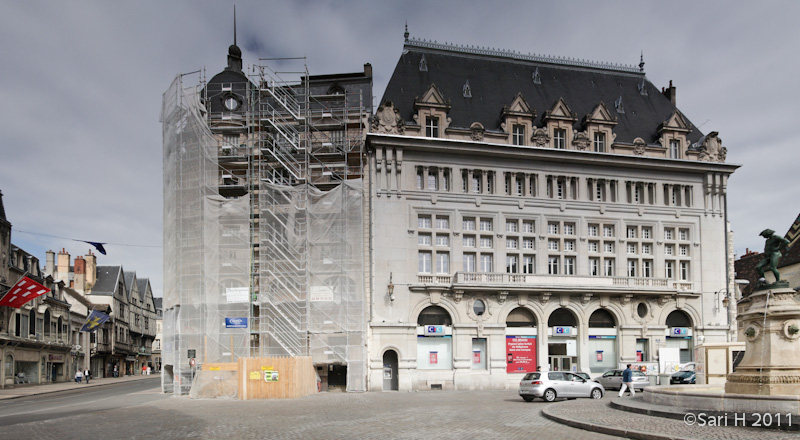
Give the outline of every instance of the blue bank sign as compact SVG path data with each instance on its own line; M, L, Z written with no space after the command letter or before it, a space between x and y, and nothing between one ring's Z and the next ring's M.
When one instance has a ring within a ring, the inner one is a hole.
M426 325L425 328L424 335L427 336L444 336L445 332L444 330L444 326L440 325Z
M226 328L248 328L248 317L238 317L236 318L225 318L225 324Z

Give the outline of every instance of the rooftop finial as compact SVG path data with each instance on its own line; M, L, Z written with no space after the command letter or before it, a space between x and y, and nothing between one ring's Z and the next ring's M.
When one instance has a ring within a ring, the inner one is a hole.
M405 25L405 29L404 36L405 42L408 42L409 38L409 35L407 21L406 21Z
M640 55L640 59L639 68L640 71L644 71L644 67L645 63L643 59L643 50Z

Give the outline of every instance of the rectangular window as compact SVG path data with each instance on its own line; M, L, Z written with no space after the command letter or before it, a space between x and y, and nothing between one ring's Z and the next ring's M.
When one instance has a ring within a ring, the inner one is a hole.
M556 198L559 199L564 199L565 197L565 183L564 181L559 179L556 184Z
M664 236L665 240L672 240L673 238L673 229L665 229L664 232Z
M628 245L627 243L627 253L630 254L636 254L636 244L629 243Z
M507 273L518 273L518 257L515 255L507 255L506 257Z
M526 233L533 233L535 232L534 228L534 224L533 222L525 221L523 223L523 232Z
M679 148L680 144L678 140L672 138L669 142L670 154L669 158L675 159L679 159L680 157L679 152Z
M535 257L531 255L527 255L523 256L523 273L527 274L531 274L535 273Z
M506 243L506 248L509 249L518 249L518 239L516 238L507 238Z
M672 245L665 245L665 255L674 255L674 246Z
M419 234L418 237L418 244L421 245L426 246L430 246L431 244L431 234Z
M428 174L428 189L434 191L438 190L438 172L434 170L430 170Z
M688 246L682 245L680 246L679 247L679 255L684 256L688 256Z
M559 233L559 225L560 224L551 222L552 223L548 223L548 234L555 235Z
M494 180L494 173L492 172L487 172L486 190L488 194L493 194L494 192L494 188L493 184Z
M645 239L651 239L652 233L652 229L649 227L643 227L642 230L642 238Z
M689 262L682 261L681 263L680 261L680 280L685 281L689 279Z
M483 254L480 256L481 270L481 271L485 273L489 273L493 271L493 256L490 254Z
M548 250L558 251L559 249L559 240L548 240Z
M604 262L604 272L605 276L614 276L614 260L612 259L605 259Z
M535 248L534 238L524 238L522 244L523 249L525 249L530 250Z
M637 277L637 261L635 260L628 260L627 263L627 273L628 277Z
M437 216L436 219L436 225L437 229L449 229L449 217Z
M449 274L449 253L445 252L437 252L436 256L437 266L437 274Z
M476 244L476 239L474 235L464 235L463 237L463 241L462 243L463 247L470 247L474 248Z
M566 149L566 129L561 129L555 128L553 134L554 148L559 149Z
M468 272L476 272L476 254L463 254L463 271Z
M462 170L461 175L462 173L462 192L466 193L468 192L469 172L466 170Z
M669 279L673 279L674 277L674 262L672 261L666 261L665 264L665 277Z
M647 255L653 254L652 253L652 246L649 244L644 244L644 242L641 246L642 252L642 254Z
M575 228L574 224L569 223L565 223L564 226L564 234L567 235L574 235L574 232Z
M436 246L445 247L449 246L449 235L437 234L436 237Z
M423 171L422 167L417 167L416 180L416 189L420 190L423 189Z
M637 238L636 227L628 227L627 230L627 238Z
M443 172L442 189L447 192L451 191L450 178L450 173L449 169L444 169Z
M506 232L517 232L518 229L518 225L517 221L507 221L506 224Z
M464 218L463 221L463 230L466 231L474 231L476 226L475 219L473 218Z
M564 240L564 249L565 251L574 252L575 250L575 241L573 240Z
M431 116L426 116L426 137L439 137L439 118Z
M679 239L682 241L687 241L688 239L689 233L688 229L680 229L679 232Z
M512 141L513 145L525 145L525 128L523 125L515 124L512 129Z
M588 228L588 235L594 237L598 236L598 226L596 225L589 225Z
M613 226L604 226L603 229L603 233L604 237L614 237L614 230Z
M552 256L548 258L548 274L555 275L559 274L559 257L556 256Z
M493 229L493 223L491 219L481 219L480 222L480 230L483 231L492 231Z
M418 227L421 228L425 228L430 229L431 227L431 216L429 215L420 215L418 218Z
M480 247L486 249L490 249L493 247L492 242L492 237L488 236L481 236L480 239Z
M599 243L596 241L592 241L588 242L588 251L591 252L598 252L599 247Z
M590 258L589 261L589 271L591 276L599 276L600 272L599 259L595 258Z
M594 135L594 151L597 152L605 152L606 150L606 145L605 147L606 140L605 133L601 133L597 132Z
M477 172L473 172L471 179L472 185L472 192L478 194L476 193L481 193L481 176Z
M614 253L614 247L613 243L608 242L604 242L603 246L604 250L604 253Z
M642 265L642 276L647 278L651 278L653 275L652 271L653 269L653 264L652 260L643 260Z
M419 252L418 258L419 268L419 273L431 273L432 256L431 252Z
M576 261L574 257L565 257L564 260L564 274L567 275L574 275L575 273L575 261Z
M518 196L522 196L524 192L523 187L524 189L524 179L522 176L518 176L516 180L516 195Z

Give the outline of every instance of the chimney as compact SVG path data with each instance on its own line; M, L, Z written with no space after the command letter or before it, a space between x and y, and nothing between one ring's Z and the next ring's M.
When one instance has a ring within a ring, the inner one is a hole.
M55 278L56 280L61 281L68 285L69 283L69 274L70 258L70 254L66 252L64 248L62 248L62 251L58 253L57 258L57 275Z
M74 289L80 293L84 293L86 285L86 262L81 256L77 256L74 262Z
M96 282L96 270L97 266L96 261L96 257L90 249L88 253L85 257L85 289L90 291Z
M46 261L45 274L51 276L55 278L55 253L51 250L46 251Z
M373 72L372 71L372 67L370 63L365 63L364 66L364 75L367 77L372 77Z
M662 87L662 94L669 99L671 103L675 106L676 106L676 87L673 86L672 80L670 80L669 83L669 87L666 89Z

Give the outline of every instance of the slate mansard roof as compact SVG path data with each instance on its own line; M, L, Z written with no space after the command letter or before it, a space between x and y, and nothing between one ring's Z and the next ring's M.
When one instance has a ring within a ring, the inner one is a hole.
M123 274L122 267L120 266L97 266L97 280L92 288L91 293L94 295L105 295L112 296Z
M584 118L602 101L618 122L613 131L617 136L615 142L630 144L639 136L651 145L657 143L659 126L673 114L676 108L667 97L650 82L639 68L526 55L495 50L485 50L440 44L412 39L406 41L403 53L387 86L382 102L391 101L407 123L413 123L414 100L422 96L434 83L451 106L448 117L452 119L451 128L468 128L475 122L480 122L488 130L500 130L501 112L504 106L509 106L519 92L537 114L533 122L536 127L543 126L543 116L561 97L578 118L573 128L581 132ZM697 142L704 135L690 122L692 131L686 135L690 144ZM464 97L464 87L468 80L472 97ZM617 112L615 104L621 99L624 113ZM427 70L419 68L424 56ZM533 82L537 71L540 84Z

